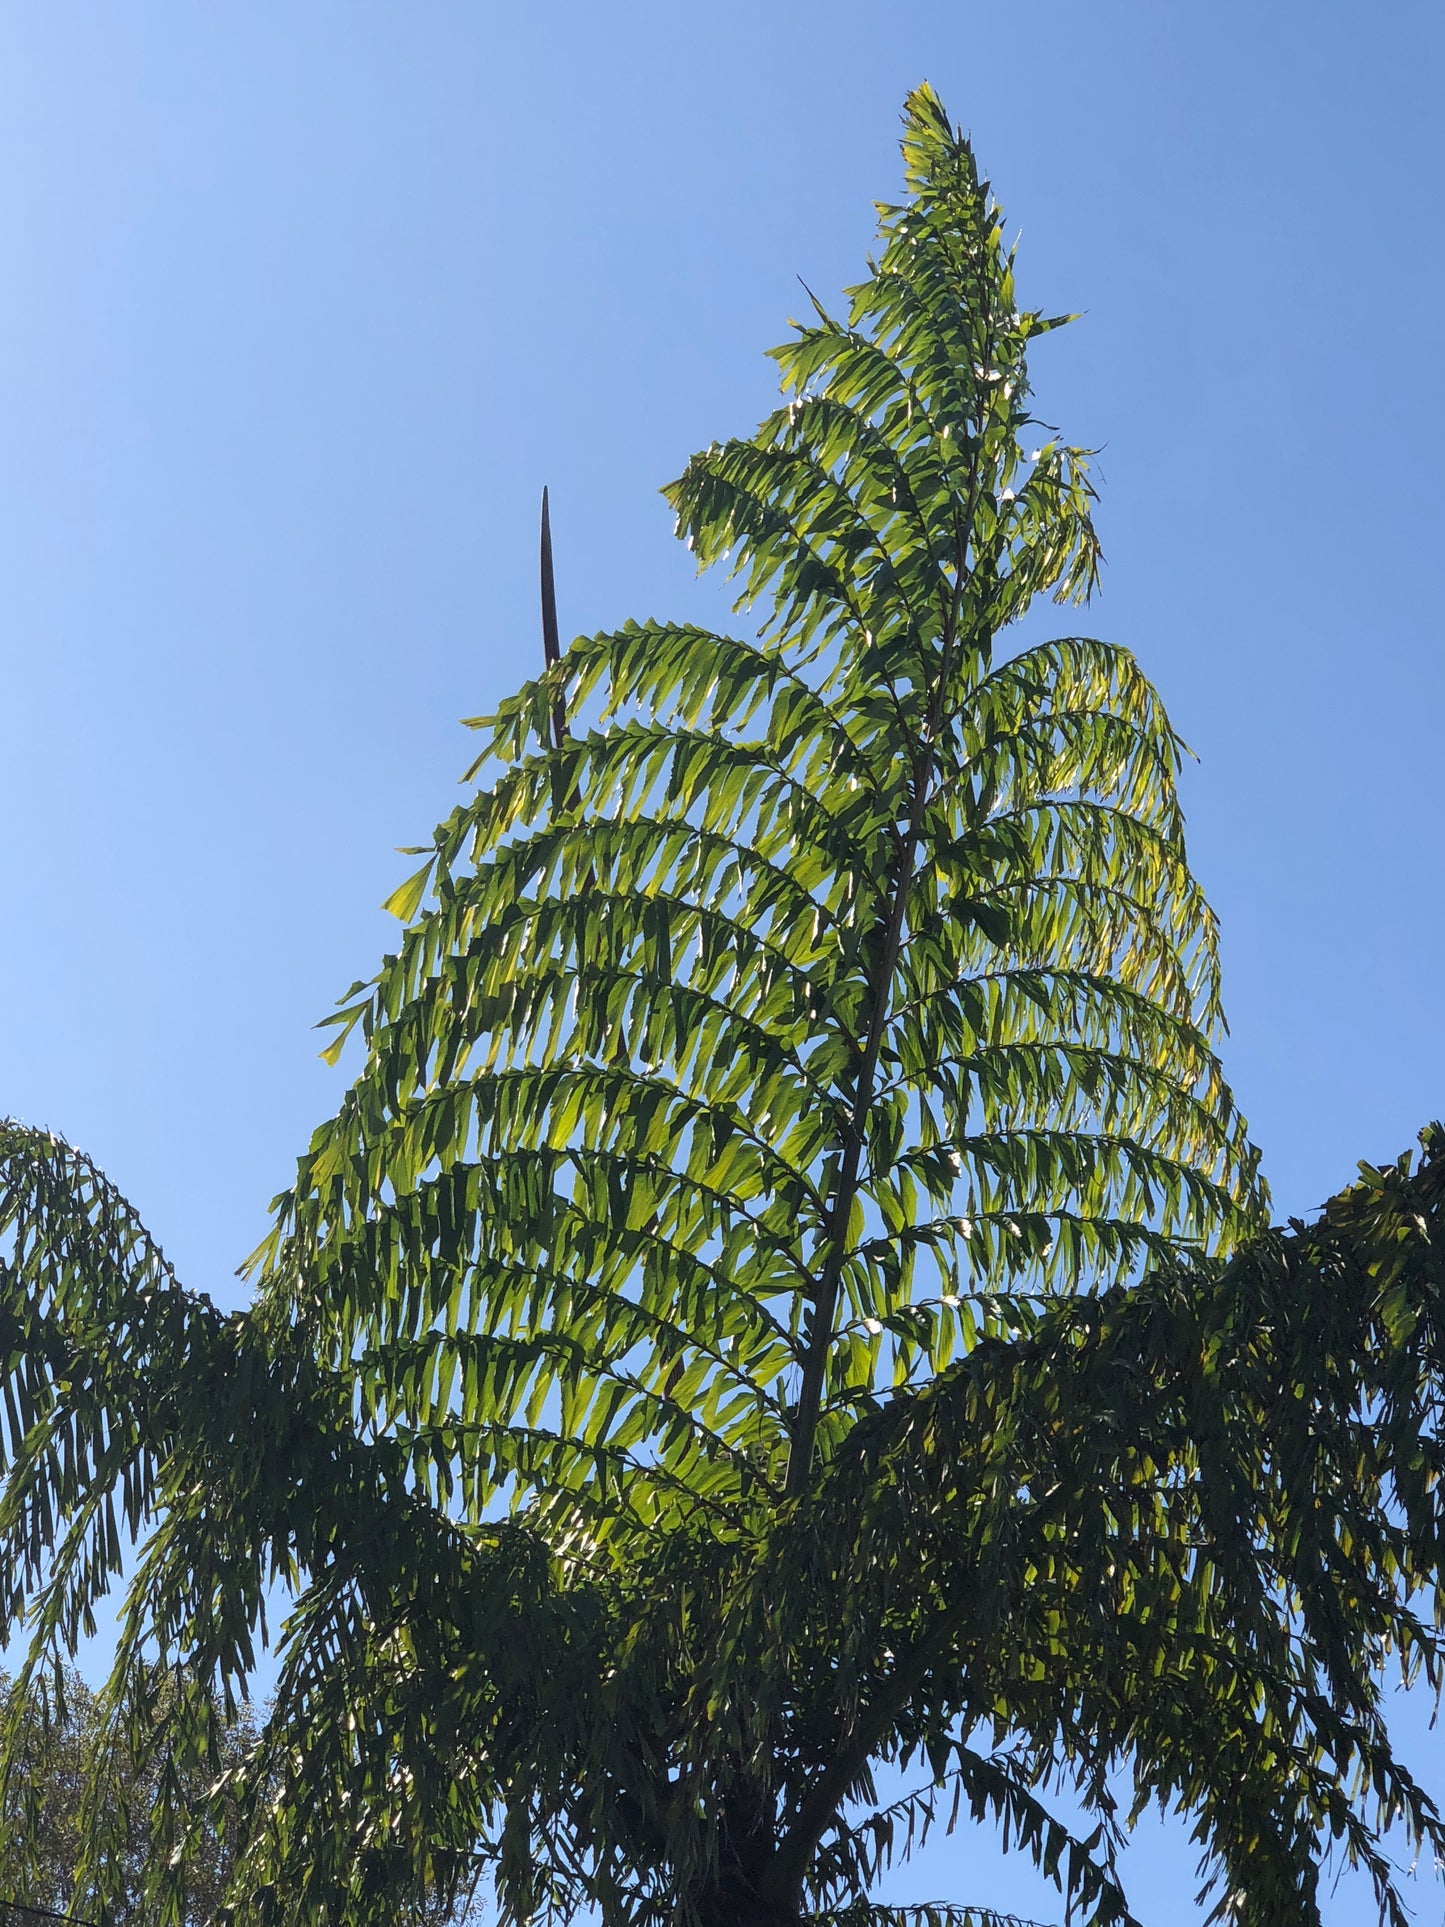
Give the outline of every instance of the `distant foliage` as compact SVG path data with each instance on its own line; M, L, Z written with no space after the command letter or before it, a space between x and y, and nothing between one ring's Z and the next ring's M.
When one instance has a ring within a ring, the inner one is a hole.
M10 1878L0 1898L43 1910L99 1920L103 1895L75 1873L85 1859L87 1808L95 1803L112 1858L103 1898L112 1927L138 1927L150 1917L143 1904L147 1862L183 1836L172 1807L190 1810L203 1819L192 1840L179 1900L179 1920L187 1927L202 1927L213 1919L226 1893L233 1857L234 1802L223 1801L214 1809L209 1798L213 1782L235 1768L258 1737L254 1715L246 1704L217 1728L215 1757L208 1771L181 1775L173 1794L166 1787L169 1765L159 1753L139 1760L108 1730L100 1701L73 1667L29 1699L15 1693L8 1678L0 1674L0 1713L14 1750L14 1767L0 1813ZM0 1913L0 1927L23 1927L22 1915ZM151 1829L154 1816L165 1813L167 1826L158 1836Z

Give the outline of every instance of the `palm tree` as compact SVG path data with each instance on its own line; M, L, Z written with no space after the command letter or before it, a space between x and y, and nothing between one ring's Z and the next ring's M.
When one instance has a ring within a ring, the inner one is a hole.
M776 354L785 400L751 438L711 446L666 492L701 566L728 561L763 628L748 640L652 621L548 650L544 674L484 720L471 789L390 903L404 927L397 952L338 1009L332 1061L359 1035L360 1066L334 1117L316 1132L253 1265L254 1306L237 1319L182 1291L132 1211L79 1152L15 1125L0 1140L1 1334L8 1361L0 1633L33 1632L20 1704L122 1573L122 1539L139 1539L107 1705L115 1731L191 1770L216 1756L218 1722L253 1662L270 1587L291 1595L278 1697L248 1765L219 1788L243 1816L232 1900L244 1920L371 1922L484 1875L514 1921L594 1906L605 1923L782 1923L854 1909L946 1796L1000 1822L1098 1923L1129 1919L1112 1864L1113 1767L1132 1762L1142 1792L1191 1805L1241 1921L1314 1920L1307 1826L1329 1789L1304 1740L1251 1741L1263 1702L1325 1729L1289 1619L1270 1540L1229 1524L1180 1402L1213 1368L1192 1339L1232 1303L1212 1256L1262 1224L1256 1159L1220 1070L1216 926L1187 865L1175 783L1182 746L1129 652L1082 635L1008 643L1035 599L1085 600L1099 564L1087 460L1030 415L1027 350L1057 323L1019 306L1000 208L927 87L906 103L904 203L881 210L880 254L839 318L819 307ZM1264 1384L1279 1358L1259 1341L1228 1474L1270 1479ZM1365 1759L1428 1831L1360 1704L1357 1752L1336 1720L1333 1760ZM1062 1775L1102 1822L1078 1840L1048 1811L1043 1790ZM923 1762L927 1784L895 1810L875 1799L875 1766ZM1244 1808L1267 1794L1283 1817L1265 1839ZM153 1815L158 1847L177 1826L164 1784Z

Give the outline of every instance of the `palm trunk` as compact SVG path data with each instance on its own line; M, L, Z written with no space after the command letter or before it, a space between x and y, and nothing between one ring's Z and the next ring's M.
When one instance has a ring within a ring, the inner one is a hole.
M776 1895L777 1828L775 1797L758 1787L734 1787L727 1797L720 1829L717 1870L694 1890L692 1896L698 1927L796 1927L802 1918L800 1892L795 1890L780 1901Z
M697 1895L694 1902L698 1927L797 1927L802 1920L801 1908L795 1905L781 1910L760 1897L754 1887L734 1870L722 1869L717 1880Z

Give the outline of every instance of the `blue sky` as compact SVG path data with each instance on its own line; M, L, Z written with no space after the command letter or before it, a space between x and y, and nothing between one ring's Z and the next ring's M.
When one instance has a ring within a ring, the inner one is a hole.
M315 1L219 9L148 0L140 7L14 5L0 15L0 539L6 803L0 846L0 1109L58 1129L91 1152L138 1205L187 1281L237 1303L233 1267L264 1231L266 1202L340 1089L309 1028L391 940L379 903L453 798L470 743L458 726L536 668L535 529L539 487L551 484L564 633L657 613L718 618L719 592L696 584L657 490L701 443L752 426L773 396L769 346L805 299L854 279L872 235L871 201L897 190L896 117L906 88L927 75L974 139L1022 241L1020 287L1031 305L1086 313L1035 355L1040 413L1101 453L1105 587L1087 625L1135 648L1201 760L1186 778L1194 861L1224 924L1230 1069L1283 1212L1304 1212L1445 1109L1440 862L1442 283L1438 155L1445 13L1433 5L1037 0L1030 7L745 0L724 9ZM928 1861L934 1891L1041 1905L987 1853L946 1847ZM1140 1902L1182 1921L1188 1851L1153 1835L1135 1858Z

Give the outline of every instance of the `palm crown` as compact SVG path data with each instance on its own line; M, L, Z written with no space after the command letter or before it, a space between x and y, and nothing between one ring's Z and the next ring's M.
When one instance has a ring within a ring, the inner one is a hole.
M304 1905L368 1921L398 1880L442 1884L483 1845L516 1917L585 1890L609 1919L794 1919L805 1879L819 1898L857 1893L887 1845L839 1818L876 1752L942 1747L966 1697L932 1643L897 1663L918 1598L844 1605L862 1545L908 1484L877 1443L920 1393L1059 1303L1235 1238L1261 1210L1255 1158L1219 1067L1216 928L1186 862L1175 782L1181 746L1131 655L1085 636L999 646L1036 596L1085 600L1098 567L1086 459L1030 416L1027 348L1056 323L1018 306L1001 212L927 87L905 112L906 202L881 210L881 253L840 320L819 309L776 354L786 399L752 437L711 447L665 492L701 565L728 561L766 623L754 640L651 621L579 641L487 720L472 790L390 904L406 926L398 952L342 1002L332 1058L359 1029L365 1057L334 1118L316 1133L253 1265L256 1305L237 1321L182 1293L128 1210L78 1154L13 1129L5 1141L8 1302L26 1305L1 1532L21 1551L4 1596L9 1624L31 1611L39 1650L70 1641L120 1567L116 1514L149 1539L130 1592L111 1704L141 1734L161 1716L178 1759L215 1743L207 1682L243 1678L270 1580L294 1592L279 1699L250 1776L241 1886L261 1919ZM973 1794L1057 1861L1064 1848L1030 1794L1054 1741L1017 1775L977 1760ZM944 1533L917 1583L947 1598L961 1554ZM1082 1848L1075 1888L1107 1913L1117 1897ZM164 1697L152 1682L173 1660L198 1689Z

